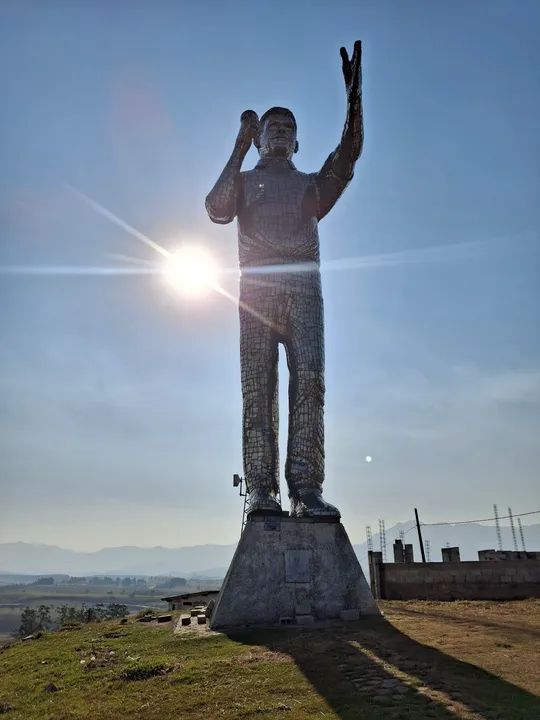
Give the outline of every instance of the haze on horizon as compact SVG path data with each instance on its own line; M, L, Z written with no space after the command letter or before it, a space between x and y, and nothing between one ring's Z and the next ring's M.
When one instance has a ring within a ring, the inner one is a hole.
M490 517L494 502L517 513L540 509L538 482L540 459L540 194L538 77L540 6L533 1L457 3L398 2L274 3L262 22L257 4L237 1L226 5L166 2L138 4L23 2L0 5L2 165L0 169L0 335L0 542L39 542L79 550L126 545L175 547L237 541L242 505L230 477L241 470L241 413L237 309L218 293L191 300L180 296L154 275L30 275L1 273L7 266L126 267L125 255L155 261L156 252L96 211L67 186L78 189L150 239L171 250L183 242L202 243L223 268L237 267L236 226L216 227L207 219L203 201L229 154L243 109L262 111L273 105L291 106L297 118L300 149L294 163L305 172L318 169L338 142L346 109L338 47L363 39L365 147L349 189L320 228L325 303L327 375L325 495L340 508L352 542L363 542L365 524L407 522L417 506L425 523ZM237 280L233 271L222 278L225 289L235 296ZM286 385L281 381L282 414L286 412ZM252 149L245 168L257 162Z

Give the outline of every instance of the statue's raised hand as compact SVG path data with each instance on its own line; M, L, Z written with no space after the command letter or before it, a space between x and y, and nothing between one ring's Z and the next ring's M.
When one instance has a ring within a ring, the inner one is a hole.
M345 82L348 100L351 101L359 94L361 85L361 41L355 41L352 56L350 60L346 48L341 47L340 52L342 60L342 69Z
M259 119L256 113L252 110L247 110L242 113L240 120L241 124L237 139L237 143L248 149L250 148L252 143L257 135L259 130Z

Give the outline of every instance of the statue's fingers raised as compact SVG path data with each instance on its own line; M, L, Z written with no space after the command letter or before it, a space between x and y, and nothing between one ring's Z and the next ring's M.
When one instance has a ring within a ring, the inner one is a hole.
M357 73L361 65L362 48L361 41L357 40L354 44L354 48L351 63L353 67L353 72Z
M340 50L340 54L342 59L342 69L346 84L349 84L352 76L351 69L351 65L346 48L341 46Z

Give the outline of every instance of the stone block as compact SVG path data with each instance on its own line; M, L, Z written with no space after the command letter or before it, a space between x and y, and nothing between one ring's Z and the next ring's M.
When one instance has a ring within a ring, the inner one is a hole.
M181 625L183 626L187 626L191 624L191 616L186 616L181 618Z
M311 614L312 610L311 602L307 601L301 602L295 601L295 615L307 615Z
M164 615L159 615L157 619L158 623L162 623L169 622L172 620L172 616L170 614L166 614Z
M314 619L313 615L310 615L307 614L303 615L297 615L296 618L296 624L299 625L310 625L314 623Z
M204 613L202 613L197 616L197 623L200 625L206 624L207 620L206 614Z
M339 618L342 609L356 609L362 614L379 615L378 610L343 525L338 522L324 522L319 519L280 517L272 518L272 532L268 527L268 517L254 516L248 520L218 597L209 624L214 629L237 627L284 625L287 618L312 617L316 621ZM310 611L306 613L298 613L298 609Z

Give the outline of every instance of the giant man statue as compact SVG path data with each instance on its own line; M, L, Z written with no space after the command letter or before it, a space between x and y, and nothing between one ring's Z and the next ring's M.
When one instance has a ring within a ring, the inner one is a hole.
M339 511L323 499L321 494L324 477L324 363L323 306L319 268L318 222L330 211L353 176L354 165L362 150L363 130L361 95L361 43L357 40L350 60L344 47L340 50L347 97L347 114L341 141L318 172L306 174L296 169L291 158L298 150L296 121L292 112L286 108L274 107L265 112L259 121L253 110L245 111L231 157L206 200L206 208L212 221L224 224L238 218L239 261L241 269L240 292L240 340L243 405L243 449L244 471L249 494L248 514L282 512L277 499L279 486L277 382L279 342L284 345L290 374L288 443L285 473L288 485L292 516L340 518ZM254 169L241 173L241 165L253 141L261 158Z

